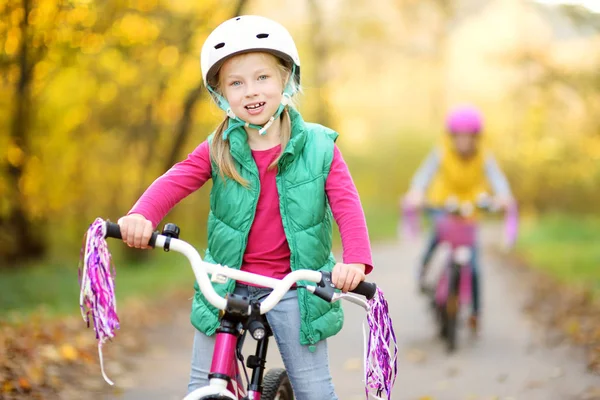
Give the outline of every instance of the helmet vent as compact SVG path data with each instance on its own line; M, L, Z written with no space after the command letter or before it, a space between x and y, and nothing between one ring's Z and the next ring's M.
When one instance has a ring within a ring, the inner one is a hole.
M266 38L270 35L266 33L260 33L262 34L257 34L256 37L260 39Z
M226 43L222 42L217 44L213 47L216 49L219 49L224 47L226 45L224 44Z

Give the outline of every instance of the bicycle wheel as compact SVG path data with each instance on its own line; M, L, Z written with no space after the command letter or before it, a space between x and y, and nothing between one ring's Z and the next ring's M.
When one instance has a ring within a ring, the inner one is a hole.
M284 369L276 368L268 371L263 380L263 392L261 398L263 400L293 400L294 398L293 391L287 373Z
M460 271L460 265L453 265L450 272L450 288L449 293L445 307L446 324L445 328L447 348L448 352L452 352L456 349L457 331L457 322L459 307L459 293Z
M447 322L446 303L440 305L436 305L436 320L438 324L438 332L441 339L445 339L447 335Z

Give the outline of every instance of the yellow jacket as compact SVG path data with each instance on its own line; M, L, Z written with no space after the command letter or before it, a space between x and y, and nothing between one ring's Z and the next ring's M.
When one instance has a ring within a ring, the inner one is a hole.
M411 185L411 190L419 190L425 192L427 201L432 207L442 207L449 197L454 197L461 202L466 201L475 201L478 195L484 192L489 194L492 189L494 193L502 195L510 195L510 189L507 181L491 154L480 148L475 155L467 159L463 158L455 151L450 138L445 137L443 145L431 152L428 157L416 173Z

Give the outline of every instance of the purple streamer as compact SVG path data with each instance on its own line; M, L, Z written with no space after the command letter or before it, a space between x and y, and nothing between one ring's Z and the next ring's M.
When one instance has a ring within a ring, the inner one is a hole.
M368 400L370 392L374 391L377 398L382 398L381 396L385 394L385 398L391 399L391 391L395 382L397 374L397 355L398 351L396 338L389 312L388 304L380 288L377 288L376 295L368 302L367 317L367 322L369 326L369 334L367 344L365 362L365 384L366 397Z
M115 271L105 238L105 223L101 218L97 218L90 226L85 236L84 247L82 248L79 266L80 300L81 315L89 328L91 318L97 339L102 374L105 380L112 386L113 382L105 375L102 354L102 344L115 336L115 330L119 328L119 320L117 316L114 279Z

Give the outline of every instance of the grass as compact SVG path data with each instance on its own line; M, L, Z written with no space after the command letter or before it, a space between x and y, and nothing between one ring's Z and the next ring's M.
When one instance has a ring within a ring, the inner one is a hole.
M369 205L364 207L364 211L367 222L369 237L372 244L379 241L384 241L395 237L397 231L398 217L398 213L395 205L386 204L382 205ZM333 242L334 252L341 250L341 239L337 225L334 222L333 233Z
M522 222L518 250L531 265L550 274L550 275L567 284L591 289L596 295L600 295L600 218L591 216L579 217L560 215L549 215L536 220Z
M0 272L0 320L8 319L13 320L36 313L42 313L47 316L79 315L79 291L77 259L73 259L69 265L62 263L40 264L29 267ZM115 291L118 303L130 297L153 296L159 292L165 292L180 287L192 287L193 274L183 256L156 251L151 254L147 263L139 264L127 263L120 257L115 257L116 281Z

